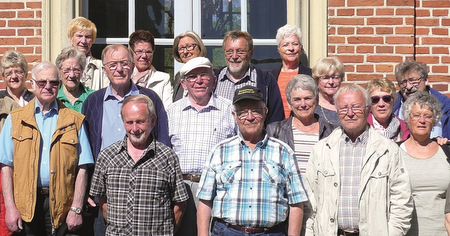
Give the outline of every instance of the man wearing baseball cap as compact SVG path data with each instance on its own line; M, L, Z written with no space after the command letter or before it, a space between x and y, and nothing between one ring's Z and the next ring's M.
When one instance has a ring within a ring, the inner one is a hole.
M226 99L218 96L212 92L217 81L213 71L211 62L206 57L198 57L190 60L180 69L181 79L181 84L186 91L188 91L188 96L168 106L167 111L169 127L169 137L173 149L179 158L180 165L187 188L190 196L186 210L180 228L179 235L197 235L196 220L196 208L198 201L195 195L203 168L204 164L211 149L214 145L227 138L234 136L237 131L237 127L233 120L231 100Z
M235 91L233 99L234 110L233 115L239 129L239 134L216 145L211 152L205 165L199 185L197 196L199 200L197 216L197 225L200 236L208 236L211 217L213 219L211 235L247 235L251 234L266 235L270 234L279 235L299 235L302 226L303 210L303 202L307 201L307 197L300 179L300 173L292 149L286 144L277 139L269 137L264 130L264 124L268 111L262 93L258 88L251 86L245 86Z

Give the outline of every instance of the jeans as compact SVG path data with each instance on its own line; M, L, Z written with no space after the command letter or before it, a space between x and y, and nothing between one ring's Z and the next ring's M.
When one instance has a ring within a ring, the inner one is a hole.
M237 230L229 227L223 223L221 222L215 221L212 229L211 236L242 236L249 235L249 234ZM284 224L280 224L280 226L278 226L269 233L258 233L252 234L250 235L255 235L257 236L261 235L274 236L283 236L287 235L285 232L285 226Z

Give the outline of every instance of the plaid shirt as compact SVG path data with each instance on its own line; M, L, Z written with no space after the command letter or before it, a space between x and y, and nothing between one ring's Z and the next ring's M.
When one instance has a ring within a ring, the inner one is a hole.
M358 137L357 137L354 143L351 140L345 133L342 134L340 146L339 161L341 181L341 188L338 207L338 222L339 228L346 229L346 230L359 229L359 196L358 192L360 187L360 179L362 166L364 158L366 152L367 142L369 135L368 128Z
M203 109L198 110L192 105L188 96L170 105L167 110L169 130L169 136L173 149L179 158L181 169L184 174L190 174L201 173L205 162L212 147L224 139L234 136L237 132L237 128L232 115L232 106L231 101L213 94L208 103Z
M239 81L235 82L229 78L231 78L231 77L227 68L228 67L224 67L220 72L218 76L218 81L216 87L215 93L220 96L221 96L230 100L232 100L234 95L235 90L243 87L247 85L251 85L252 86L257 87L257 73L255 68L250 67L244 75Z
M127 148L127 137L113 144L100 152L95 168L90 191L90 196L107 196L107 224L106 235L173 235L174 227L172 204L187 201L188 195L184 183L176 154L168 147L157 141L150 144L139 161L135 163L128 153Z
M293 151L284 143L274 138L270 138L266 135L264 139L258 143L253 151L245 144L240 135L238 135L222 142L214 148L203 172L199 185L198 199L213 200L213 209L212 215L234 225L239 225L249 227L271 227L286 220L288 213L288 204L294 204L307 201L307 197L301 181L300 173Z

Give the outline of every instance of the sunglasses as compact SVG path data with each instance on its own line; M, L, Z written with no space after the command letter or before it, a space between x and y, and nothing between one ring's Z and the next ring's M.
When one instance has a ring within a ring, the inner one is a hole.
M48 83L49 83L51 87L58 87L60 85L60 81L58 80L34 80L33 78L33 80L39 88L44 88L47 84Z
M386 95L381 97L377 96L372 96L371 99L371 103L373 104L377 104L380 100L381 99L386 103L390 103L392 100L393 99L391 95Z

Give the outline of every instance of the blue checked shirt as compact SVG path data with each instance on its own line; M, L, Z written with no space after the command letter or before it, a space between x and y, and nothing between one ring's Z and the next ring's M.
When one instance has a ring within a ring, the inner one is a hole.
M204 164L212 147L224 139L234 136L237 132L237 126L232 115L232 106L231 101L213 94L205 107L198 111L193 105L192 106L188 96L172 104L167 108L169 136L173 149L179 158L181 170L183 174L198 174L202 172Z
M253 151L244 142L240 134L218 144L213 150L202 174L197 195L199 199L213 201L212 215L234 225L239 225L247 227L271 227L286 220L288 213L288 205L307 201L307 196L301 182L300 172L297 165L297 161L291 148L286 144L274 138L269 138L266 134L264 139L258 143Z
M224 67L220 72L218 76L218 82L216 86L215 93L220 96L221 96L230 100L232 100L234 95L235 90L236 90L243 87L247 85L251 85L252 86L257 87L257 73L255 68L250 67L244 75L240 80L236 82L231 79L230 80L231 76L227 68L228 67Z

